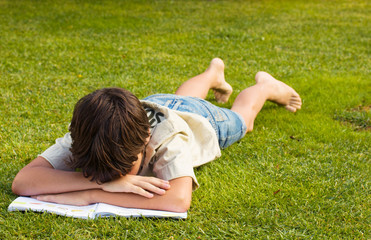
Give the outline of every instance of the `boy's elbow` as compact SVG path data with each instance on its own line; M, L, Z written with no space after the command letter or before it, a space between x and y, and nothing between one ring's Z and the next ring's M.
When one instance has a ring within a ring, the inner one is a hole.
M189 207L190 209L191 200L189 199L182 199L179 203L178 208L176 212L184 212L188 211Z
M184 196L177 196L171 207L172 209L169 211L178 212L186 212L190 208L191 200L191 196L189 196L186 194L182 195Z
M21 186L20 188L21 184L20 185L19 180L16 176L14 180L13 179L12 188L12 192L17 195L22 195Z
M187 212L190 207L192 196L192 185L193 181L191 177L182 177L170 181L171 188L168 192L168 197L169 201L166 208L170 208L169 209L168 211L179 212Z
M25 179L21 178L23 177L19 175L21 174L17 174L12 183L12 192L17 195L23 195L23 196L27 195L27 189L29 189L29 187L27 187L27 183Z

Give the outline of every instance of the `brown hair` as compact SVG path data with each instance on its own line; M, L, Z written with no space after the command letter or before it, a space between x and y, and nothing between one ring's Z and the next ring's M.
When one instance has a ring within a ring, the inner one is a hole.
M110 181L120 176L120 174L125 175L131 170L134 161L137 161L138 154L143 151L149 134L149 123L146 113L137 97L127 90L120 88L104 88L96 91L80 99L75 106L72 119L69 130L70 130L72 139L72 147L71 145L72 158L69 165L73 168L81 168L82 172L85 177L91 177L91 181L95 181L99 183Z

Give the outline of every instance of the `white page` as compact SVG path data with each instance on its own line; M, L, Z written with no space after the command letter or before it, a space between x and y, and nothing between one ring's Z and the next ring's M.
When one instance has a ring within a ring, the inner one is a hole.
M18 197L8 206L8 211L24 211L29 210L37 212L48 212L53 213L64 216L71 217L87 219L93 219L97 216L105 217L110 216L137 217L154 217L161 218L165 217L183 219L187 218L187 212L182 213L163 211L142 209L126 208L116 206L102 203L99 203L86 206L79 206L59 204L40 201L29 197Z
M99 217L99 216L103 217L112 216L118 215L116 216L131 217L155 217L162 218L166 217L183 219L187 218L187 212L182 213L165 211L154 210L142 209L128 208L120 207L103 203L99 203L95 211L95 215Z
M87 219L94 217L94 212L97 205L98 204L94 204L86 206L79 206L59 204L40 201L29 197L19 197L13 201L8 207L8 211L24 211L29 210L37 212L48 212L53 213L64 216Z

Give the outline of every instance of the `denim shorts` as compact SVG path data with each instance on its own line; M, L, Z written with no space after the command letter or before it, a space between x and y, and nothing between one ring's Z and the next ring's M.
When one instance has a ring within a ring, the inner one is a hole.
M156 94L145 98L144 100L156 103L167 108L184 112L188 112L193 113L200 115L204 117L209 121L216 132L218 139L220 148L224 149L242 138L245 134L247 128L245 123L242 117L238 113L234 112L229 109L218 107L202 99L194 97L174 95L172 94Z

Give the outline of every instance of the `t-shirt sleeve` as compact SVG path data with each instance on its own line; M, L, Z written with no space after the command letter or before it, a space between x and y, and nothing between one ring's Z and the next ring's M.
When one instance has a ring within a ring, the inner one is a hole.
M156 177L166 180L171 180L176 178L188 176L193 179L193 190L198 189L199 185L195 176L193 168L191 150L188 143L189 138L186 134L178 133L174 135L160 146L156 153L156 163L154 164L153 171Z
M44 158L56 169L70 171L74 170L67 165L67 162L71 160L72 154L70 150L70 149L72 142L72 140L69 132L65 136L56 140L55 144L50 147L45 151L42 154L38 155Z

